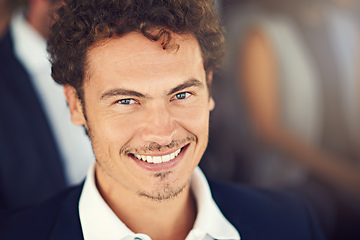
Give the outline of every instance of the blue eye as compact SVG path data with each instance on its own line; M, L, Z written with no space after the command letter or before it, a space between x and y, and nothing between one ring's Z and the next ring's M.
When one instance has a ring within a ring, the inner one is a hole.
M192 93L186 92L180 92L182 93L177 93L175 96L176 99L180 99L179 100L188 98L191 94Z
M133 99L122 99L118 101L118 103L126 105L134 104L135 102L135 100Z

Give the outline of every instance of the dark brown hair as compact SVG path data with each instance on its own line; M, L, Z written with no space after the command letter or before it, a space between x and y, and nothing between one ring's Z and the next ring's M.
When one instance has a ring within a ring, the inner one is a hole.
M202 53L204 64L204 68L207 73L220 67L224 53L224 41L223 32L213 5L212 0L65 0L63 5L54 16L55 22L51 28L48 44L48 50L51 55L52 71L52 76L57 83L73 85L82 99L82 89L87 51L96 41L115 36L120 36L133 31L138 31L151 40L156 41L161 38L164 49L171 38L170 32L181 34L193 34L198 40ZM155 36L148 33L155 28L161 31Z

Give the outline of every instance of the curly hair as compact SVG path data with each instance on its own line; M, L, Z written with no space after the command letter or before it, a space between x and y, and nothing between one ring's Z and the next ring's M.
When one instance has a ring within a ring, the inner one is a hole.
M48 50L51 56L50 60L52 64L52 77L58 84L69 84L77 90L80 100L83 96L82 87L85 69L87 50L97 41L115 36L122 36L133 31L138 31L151 40L156 41L161 39L164 50L171 39L171 32L178 34L193 34L199 43L203 59L205 72L213 71L220 67L224 54L224 44L223 29L220 25L219 20L214 8L212 0L96 0L65 0L63 5L59 8L54 16L54 23L51 28L48 43ZM161 29L156 36L149 33L152 29Z

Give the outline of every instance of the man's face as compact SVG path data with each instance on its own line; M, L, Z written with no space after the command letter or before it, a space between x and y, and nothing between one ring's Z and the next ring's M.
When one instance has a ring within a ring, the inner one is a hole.
M81 106L72 87L65 86L65 91L72 113L72 121L77 124L85 126L89 133L97 161L96 173L99 184L105 186L113 186L126 193L132 193L158 200L172 198L182 191L188 184L191 175L194 169L198 164L207 146L208 134L209 112L214 108L214 103L208 91L200 48L196 39L191 35L173 35L172 43L178 44L166 50L162 49L161 40L156 42L149 40L139 33L133 32L119 38L112 38L97 44L89 50L87 56L88 64L83 88L84 92L84 108L86 112L86 120L81 111Z

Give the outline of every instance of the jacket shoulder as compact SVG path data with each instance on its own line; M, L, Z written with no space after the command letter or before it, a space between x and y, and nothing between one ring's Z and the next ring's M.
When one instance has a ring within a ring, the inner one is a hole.
M73 222L80 226L79 218L77 208L78 202L82 188L82 185L68 189L65 191L53 198L40 204L30 207L13 210L7 210L0 212L0 239L15 240L26 239L28 238L42 240L48 239L51 233L56 226L59 219L65 213L71 211L70 216L73 216L68 221Z
M324 239L322 232L320 228L316 217L311 208L300 198L292 194L283 192L278 192L253 188L240 185L232 185L211 181L209 182L213 197L222 212L225 216L239 231L242 239L247 239L248 235L253 239L297 239L301 240L310 239Z

